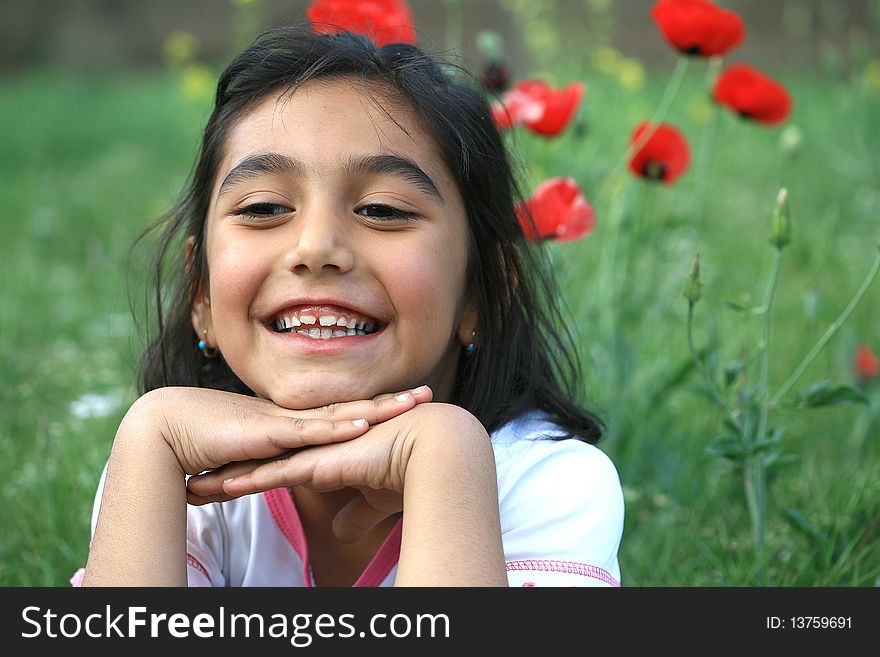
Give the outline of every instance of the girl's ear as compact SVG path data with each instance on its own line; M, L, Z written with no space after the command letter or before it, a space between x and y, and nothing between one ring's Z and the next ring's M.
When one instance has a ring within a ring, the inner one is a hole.
M462 345L466 347L470 345L475 345L478 339L476 331L478 316L476 309L473 305L468 305L462 316L462 320L459 324L457 331L457 336Z
M191 310L191 321L194 330L199 339L204 340L209 347L214 346L212 342L213 327L211 314L210 299L207 295L203 279L199 281ZM193 263L195 247L195 236L189 236L186 241L185 250L185 269L188 273Z

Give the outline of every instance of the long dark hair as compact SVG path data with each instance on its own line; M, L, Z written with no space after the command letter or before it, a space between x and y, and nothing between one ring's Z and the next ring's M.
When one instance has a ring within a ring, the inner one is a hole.
M390 90L411 105L426 131L434 137L463 198L469 226L467 273L468 292L479 313L477 326L478 348L470 354L461 349L451 402L469 410L491 432L531 408L542 410L571 436L593 443L601 437L601 421L573 401L581 394L579 368L572 339L556 301L554 281L539 246L526 241L513 208L521 197L505 145L491 118L489 107L474 78L458 67L450 67L412 45L394 44L377 47L365 37L345 33L333 36L314 34L308 25L276 28L261 35L225 69L218 82L214 108L205 129L198 159L185 191L173 209L139 238L161 229L154 267L156 329L139 361L140 391L171 385L208 387L254 395L221 358L206 359L197 347L189 313L201 283L208 275L204 246L205 224L210 195L228 133L235 122L270 94L282 90L291 90L311 80L344 77L360 81L368 88ZM189 259L183 262L183 239L195 237ZM172 271L173 287L168 291L164 282Z

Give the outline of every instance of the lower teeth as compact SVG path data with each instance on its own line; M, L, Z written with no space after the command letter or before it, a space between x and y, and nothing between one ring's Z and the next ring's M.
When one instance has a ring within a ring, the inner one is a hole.
M368 335L365 331L357 329L336 330L332 329L301 329L296 331L298 334L315 339L333 339L338 337L357 336Z

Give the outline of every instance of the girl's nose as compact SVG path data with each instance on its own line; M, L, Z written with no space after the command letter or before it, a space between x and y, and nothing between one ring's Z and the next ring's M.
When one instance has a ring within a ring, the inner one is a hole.
M308 271L317 276L328 271L347 272L353 267L355 258L350 246L344 219L340 210L329 210L325 205L303 208L301 213L292 223L294 233L285 257L285 265L288 270L296 272Z

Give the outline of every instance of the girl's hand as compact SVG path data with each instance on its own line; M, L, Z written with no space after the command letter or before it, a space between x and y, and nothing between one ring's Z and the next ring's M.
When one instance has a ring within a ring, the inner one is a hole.
M193 504L230 499L279 487L306 486L319 492L327 492L348 487L356 488L361 493L339 511L333 522L333 533L344 542L356 541L387 517L402 510L404 485L410 457L417 440L443 440L444 435L455 431L462 421L459 416L467 414L472 423L478 422L464 410L448 404L424 404L373 426L364 434L349 441L317 445L268 461L231 464L214 472L189 479L187 500Z
M127 420L132 424L150 422L161 434L175 455L183 473L192 475L238 462L254 463L280 457L302 447L348 441L364 434L373 425L389 420L433 398L430 389L423 386L411 391L405 391L375 399L338 403L314 409L296 411L282 408L267 400L210 389L176 387L160 388L141 397L123 422L123 429Z

